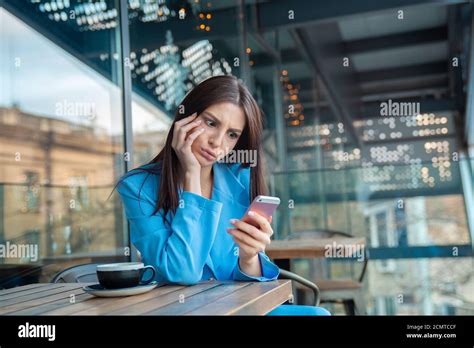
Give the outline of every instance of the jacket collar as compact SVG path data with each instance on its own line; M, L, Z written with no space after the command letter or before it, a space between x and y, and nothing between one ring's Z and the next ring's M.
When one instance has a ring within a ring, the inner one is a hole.
M214 199L219 198L220 201L225 198L246 207L250 205L249 198L249 192L250 176L249 174L250 170L243 168L238 172L241 165L239 163L235 164L229 164L221 162L216 162L213 164L214 180L213 194L212 197Z
M224 201L231 203L236 203L246 208L250 205L250 197L249 193L250 189L250 168L241 168L241 163L232 163L230 164L216 161L213 165L214 179L212 198L213 200ZM151 168L157 164L151 164L145 165L141 167ZM181 186L178 190L179 197L181 196L183 188ZM160 170L154 174L161 175Z

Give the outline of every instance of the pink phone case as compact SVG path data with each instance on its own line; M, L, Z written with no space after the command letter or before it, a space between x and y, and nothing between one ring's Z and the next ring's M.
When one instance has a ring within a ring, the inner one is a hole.
M269 220L280 203L280 199L278 197L264 196L257 196L247 210L242 219L242 221L249 222L250 218L248 216L248 211L253 211L265 217Z

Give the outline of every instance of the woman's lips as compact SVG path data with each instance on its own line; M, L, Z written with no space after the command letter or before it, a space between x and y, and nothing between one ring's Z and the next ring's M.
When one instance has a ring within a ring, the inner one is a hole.
M207 159L212 161L216 160L217 157L213 155L207 151L203 149L201 149L201 152L203 156Z

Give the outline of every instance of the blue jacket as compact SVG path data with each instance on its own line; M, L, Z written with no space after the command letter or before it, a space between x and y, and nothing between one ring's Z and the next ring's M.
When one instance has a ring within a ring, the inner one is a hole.
M157 272L156 280L182 284L194 284L201 280L215 279L220 280L255 281L266 281L278 279L279 269L263 252L259 253L262 277L255 277L247 275L240 270L238 262L238 246L225 229L232 226L229 220L233 218L241 219L250 204L249 192L250 168L244 168L239 164L228 164L215 162L213 166L214 176L214 184L211 199L180 189L178 193L181 203L173 218L168 211L167 218L172 225L165 225L161 212L151 215L155 209L160 177L160 171L157 164L149 164L141 167L155 169L156 174L149 174L145 172L129 175L132 171L126 174L117 189L121 196L130 225L131 241L141 254L144 264L154 266Z

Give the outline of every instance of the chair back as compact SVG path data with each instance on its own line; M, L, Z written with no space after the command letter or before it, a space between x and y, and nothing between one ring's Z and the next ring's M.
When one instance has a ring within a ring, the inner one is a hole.
M77 265L66 269L56 274L51 281L51 283L68 283L91 282L98 282L97 274L96 271L98 263L90 263L88 264Z
M313 230L309 230L297 231L293 232L285 239L289 240L302 239L313 239L334 238L339 238L352 237L351 235L345 232L332 230L322 229L315 229Z

